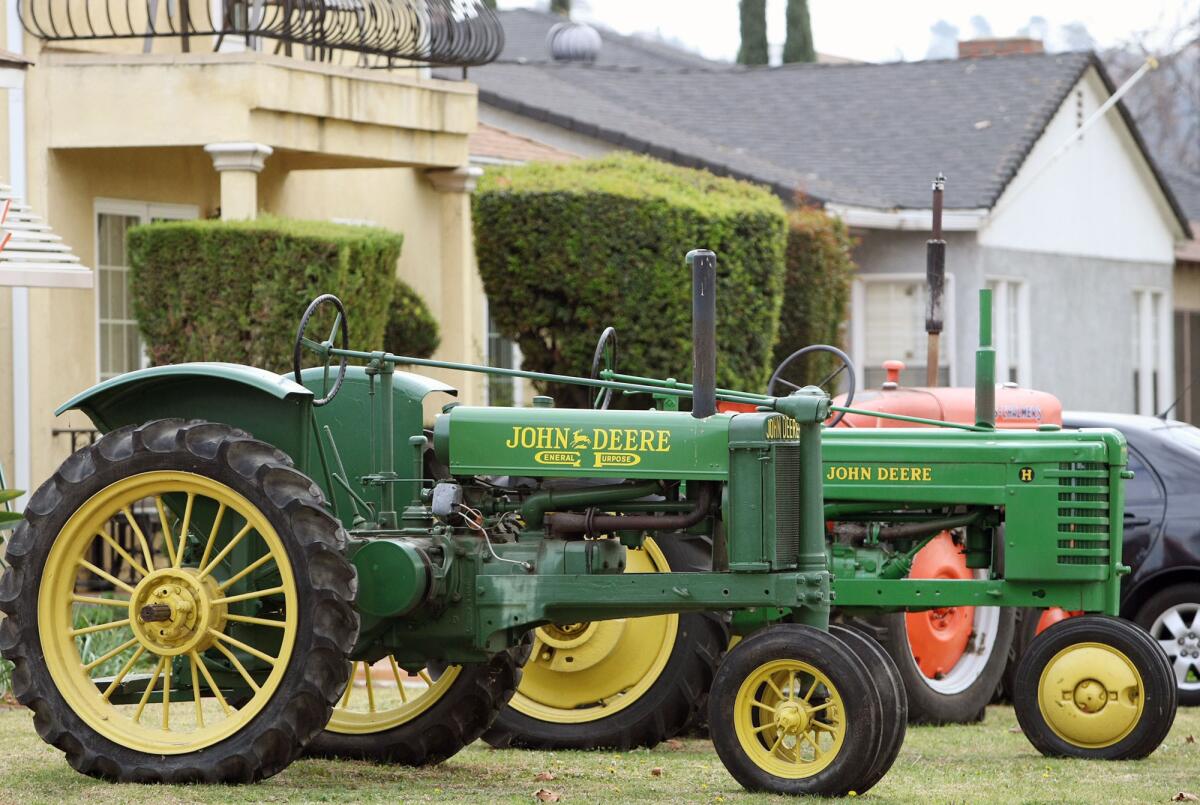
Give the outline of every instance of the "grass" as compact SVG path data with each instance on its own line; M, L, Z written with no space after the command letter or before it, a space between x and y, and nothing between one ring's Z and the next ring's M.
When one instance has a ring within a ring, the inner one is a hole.
M440 766L422 769L377 766L361 762L301 761L261 785L241 787L112 785L81 776L69 768L60 752L40 742L28 710L0 707L0 802L24 805L86 801L90 803L263 802L442 802L537 803L533 793L543 787L561 796L561 802L786 802L781 798L746 793L727 775L708 742L690 739L653 749L614 753L493 751L481 742ZM1016 730L1011 707L991 707L984 725L911 729L903 751L889 775L863 799L873 803L1144 802L1169 803L1181 790L1200 795L1200 709L1181 710L1169 738L1152 757L1140 762L1096 763L1042 758ZM537 779L542 771L555 775L551 781Z

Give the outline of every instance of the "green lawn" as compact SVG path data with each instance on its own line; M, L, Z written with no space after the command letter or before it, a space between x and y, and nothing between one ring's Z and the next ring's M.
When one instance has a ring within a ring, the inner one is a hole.
M752 802L784 800L743 792L724 770L707 741L689 740L651 750L615 753L494 751L479 743L441 766L418 770L350 762L302 761L260 785L244 787L162 787L104 784L79 775L69 768L60 753L38 740L28 711L4 707L0 712L0 802L27 805L68 801L95 803L252 802L536 802L534 792L543 787L558 794L563 802ZM985 724L966 727L911 728L903 751L889 775L863 799L876 803L1095 802L1170 802L1181 790L1200 794L1200 741L1200 709L1182 710L1166 743L1147 761L1103 764L1041 758L1015 729L1015 719L1009 707L991 707ZM555 775L553 780L539 781L542 771Z

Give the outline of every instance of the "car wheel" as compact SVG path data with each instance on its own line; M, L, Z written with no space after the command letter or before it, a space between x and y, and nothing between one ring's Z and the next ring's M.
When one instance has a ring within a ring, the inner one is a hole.
M1163 649L1171 663L1178 690L1179 704L1186 706L1200 706L1200 584L1191 583L1173 586L1154 595L1140 608L1134 620L1149 632L1151 636Z

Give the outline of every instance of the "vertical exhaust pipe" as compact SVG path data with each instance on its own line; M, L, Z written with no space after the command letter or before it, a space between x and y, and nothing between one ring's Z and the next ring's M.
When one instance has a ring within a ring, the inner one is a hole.
M689 252L685 258L692 272L693 306L692 321L693 355L692 380L692 416L696 418L706 418L716 413L716 384L715 380L716 362L716 256L711 250L697 249Z
M979 290L979 347L976 354L975 418L978 426L995 428L995 409L996 353L993 344L992 321L992 290L986 288Z

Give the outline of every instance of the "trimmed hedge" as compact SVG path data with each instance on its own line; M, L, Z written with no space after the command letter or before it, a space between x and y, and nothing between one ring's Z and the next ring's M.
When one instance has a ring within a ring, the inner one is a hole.
M419 358L428 358L436 351L440 343L439 325L423 299L411 286L397 278L395 283L389 318L384 339L384 348L394 354Z
M211 220L162 222L132 228L127 235L133 307L154 365L192 361L230 361L278 371L289 370L298 321L308 303L320 293L335 292L347 306L351 346L369 350L381 345L388 321L396 268L403 241L401 234L381 229L265 217L254 221L227 222ZM333 320L326 314L310 325L310 332L325 338Z
M783 308L780 319L779 340L775 347L774 364L778 365L796 350L811 344L819 343L841 346L840 327L845 319L852 275L856 267L851 255L854 242L842 221L817 208L800 206L790 212L786 257L787 265ZM799 385L817 382L838 367L838 360L826 353L817 353L798 361L786 374L786 378Z
M477 260L499 331L519 342L525 369L583 376L589 372L596 342L604 326L616 326L620 342L620 368L629 373L691 380L691 282L684 258L691 248L710 248L718 255L718 385L759 390L770 374L783 288L786 217L780 200L759 186L622 153L595 160L488 169L473 199ZM588 392L578 386L547 388L564 405L588 406ZM643 397L631 405L648 405Z

